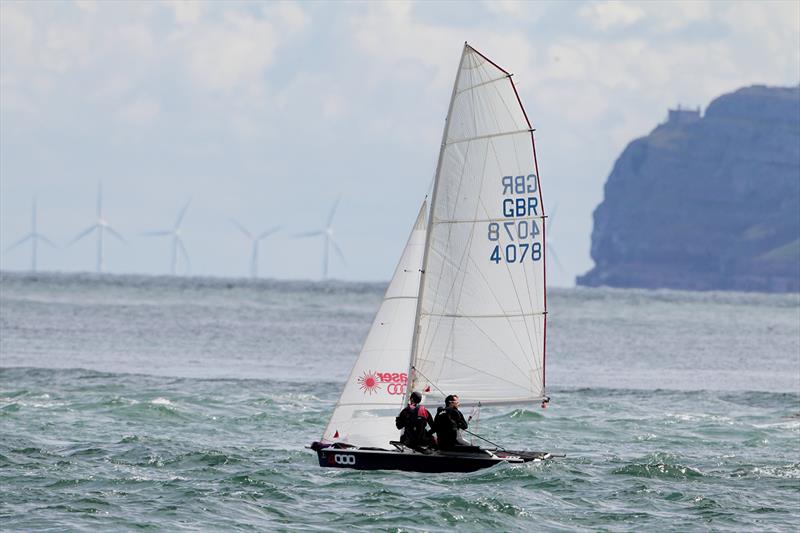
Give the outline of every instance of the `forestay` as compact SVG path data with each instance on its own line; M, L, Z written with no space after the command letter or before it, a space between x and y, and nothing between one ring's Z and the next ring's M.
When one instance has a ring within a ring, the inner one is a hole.
M403 253L366 339L323 436L323 441L349 443L357 446L386 448L390 440L397 440L399 433L393 421L404 404L407 381L407 369L411 354L412 340L426 230L425 222L427 206L423 203Z
M526 403L544 399L545 376L544 372L546 315L544 218L532 130L509 74L465 44L454 87L434 186L412 362L412 389L427 392L429 406L443 394L458 393L463 403Z

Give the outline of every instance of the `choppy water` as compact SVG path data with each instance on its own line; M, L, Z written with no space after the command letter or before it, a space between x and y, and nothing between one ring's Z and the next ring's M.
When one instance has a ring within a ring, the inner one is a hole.
M797 296L597 290L551 290L548 371L550 409L484 408L477 431L512 448L544 449L567 454L567 458L545 463L499 467L469 474L425 474L321 469L305 446L320 436L384 289L378 284L221 281L192 279L50 275L34 277L3 273L0 282L0 527L9 530L381 530L428 531L473 530L724 530L793 531L800 525L800 307Z

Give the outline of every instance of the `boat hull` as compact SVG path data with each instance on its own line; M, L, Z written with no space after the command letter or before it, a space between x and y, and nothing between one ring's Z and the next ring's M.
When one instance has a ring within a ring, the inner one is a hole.
M395 451L370 449L348 448L343 449L329 447L317 450L320 467L346 468L361 470L399 470L429 473L452 472L471 472L494 466L501 463L522 463L550 458L550 454L543 452L514 452L506 451L498 452L485 450L469 453L437 451L422 453L408 449Z

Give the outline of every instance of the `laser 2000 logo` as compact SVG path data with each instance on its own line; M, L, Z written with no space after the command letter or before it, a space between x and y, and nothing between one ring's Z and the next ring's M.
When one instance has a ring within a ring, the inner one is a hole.
M393 395L404 395L406 391L407 373L391 372L377 372L370 370L364 372L357 380L359 386L365 395L368 393L371 395L385 389L386 393Z

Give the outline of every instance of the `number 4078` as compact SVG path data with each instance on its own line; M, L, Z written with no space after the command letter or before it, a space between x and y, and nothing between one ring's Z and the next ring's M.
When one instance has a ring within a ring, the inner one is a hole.
M542 259L541 242L535 242L531 244L526 243L516 244L509 244L504 247L496 244L490 256L490 260L496 264L502 261L509 263L520 263L526 260L538 261Z

